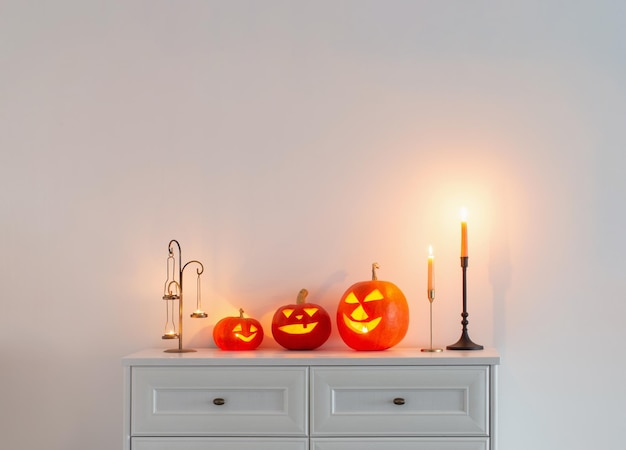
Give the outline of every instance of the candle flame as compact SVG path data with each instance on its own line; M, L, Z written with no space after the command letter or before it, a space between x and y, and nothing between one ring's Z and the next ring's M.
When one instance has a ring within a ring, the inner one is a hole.
M429 245L429 258L432 258L433 256L433 252L432 245Z
M466 207L462 207L461 210L460 214L461 216L461 221L463 222L467 222L467 220L468 212Z

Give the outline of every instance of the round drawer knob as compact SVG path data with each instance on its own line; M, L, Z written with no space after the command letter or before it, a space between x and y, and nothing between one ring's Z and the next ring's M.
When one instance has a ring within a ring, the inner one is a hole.
M403 398L394 398L393 401L394 404L397 405L404 405L405 403L405 399Z
M217 398L213 399L213 404L219 406L223 405L225 404L225 400L222 398Z

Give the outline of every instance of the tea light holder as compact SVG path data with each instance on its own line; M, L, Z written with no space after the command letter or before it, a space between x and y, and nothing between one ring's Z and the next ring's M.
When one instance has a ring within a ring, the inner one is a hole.
M161 339L178 339L178 348L168 349L164 352L171 353L180 353L195 352L196 350L183 348L183 278L184 270L191 264L196 264L197 284L197 290L196 309L191 315L192 318L206 318L207 314L202 309L201 301L200 276L204 270L202 263L196 260L192 260L182 265L182 254L180 245L177 240L171 240L168 245L167 272L167 278L164 285L164 289L163 300L166 301L166 321L164 333ZM176 329L175 318L175 302L178 302L178 329ZM176 270L176 259L174 253L175 248L178 252L178 263L179 271Z

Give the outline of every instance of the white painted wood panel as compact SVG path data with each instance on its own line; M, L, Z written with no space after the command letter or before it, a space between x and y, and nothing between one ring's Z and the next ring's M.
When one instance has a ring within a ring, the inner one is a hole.
M353 438L320 438L318 439L312 439L310 450L489 450L489 438L369 438L365 439Z
M281 435L286 436L305 436L307 432L307 369L295 367L257 367L248 370L240 368L220 367L138 367L132 369L132 435L137 436L253 436Z
M434 366L430 367L312 367L311 431L313 436L379 436L383 435L408 436L489 436L489 366L455 367Z
M204 348L195 353L171 354L155 349L142 351L124 358L124 450L468 450L496 450L497 367L500 358L494 349L477 352L444 352L440 354L427 354L415 349L394 349L383 352L357 352L345 350L225 352ZM394 404L393 400L402 398L404 404ZM218 406L212 400L224 399Z
M395 347L381 352L359 352L348 349L323 348L312 351L259 350L253 351L224 351L217 349L199 349L195 352L181 354L164 353L162 349L148 349L126 356L122 361L123 366L242 366L246 367L271 365L296 366L322 365L327 366L405 366L425 366L440 365L445 366L488 365L499 364L500 357L495 349L487 349L479 351L447 351L436 353L421 352L419 348L409 348Z
M132 443L131 450L308 450L309 443L307 438L293 439L295 438L189 438L148 437L144 438L133 438Z

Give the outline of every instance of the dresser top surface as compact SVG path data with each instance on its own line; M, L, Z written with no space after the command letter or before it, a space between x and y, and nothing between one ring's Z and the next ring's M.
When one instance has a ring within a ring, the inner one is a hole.
M394 348L382 351L356 351L349 349L320 349L308 351L296 351L277 349L246 351L226 351L205 348L189 353L165 353L163 349L147 349L126 356L121 360L124 366L238 366L273 365L288 366L333 365L339 366L360 365L387 366L391 365L424 366L447 365L496 365L500 363L500 356L494 348L475 351L467 351L445 350L441 352L422 352L420 348Z

